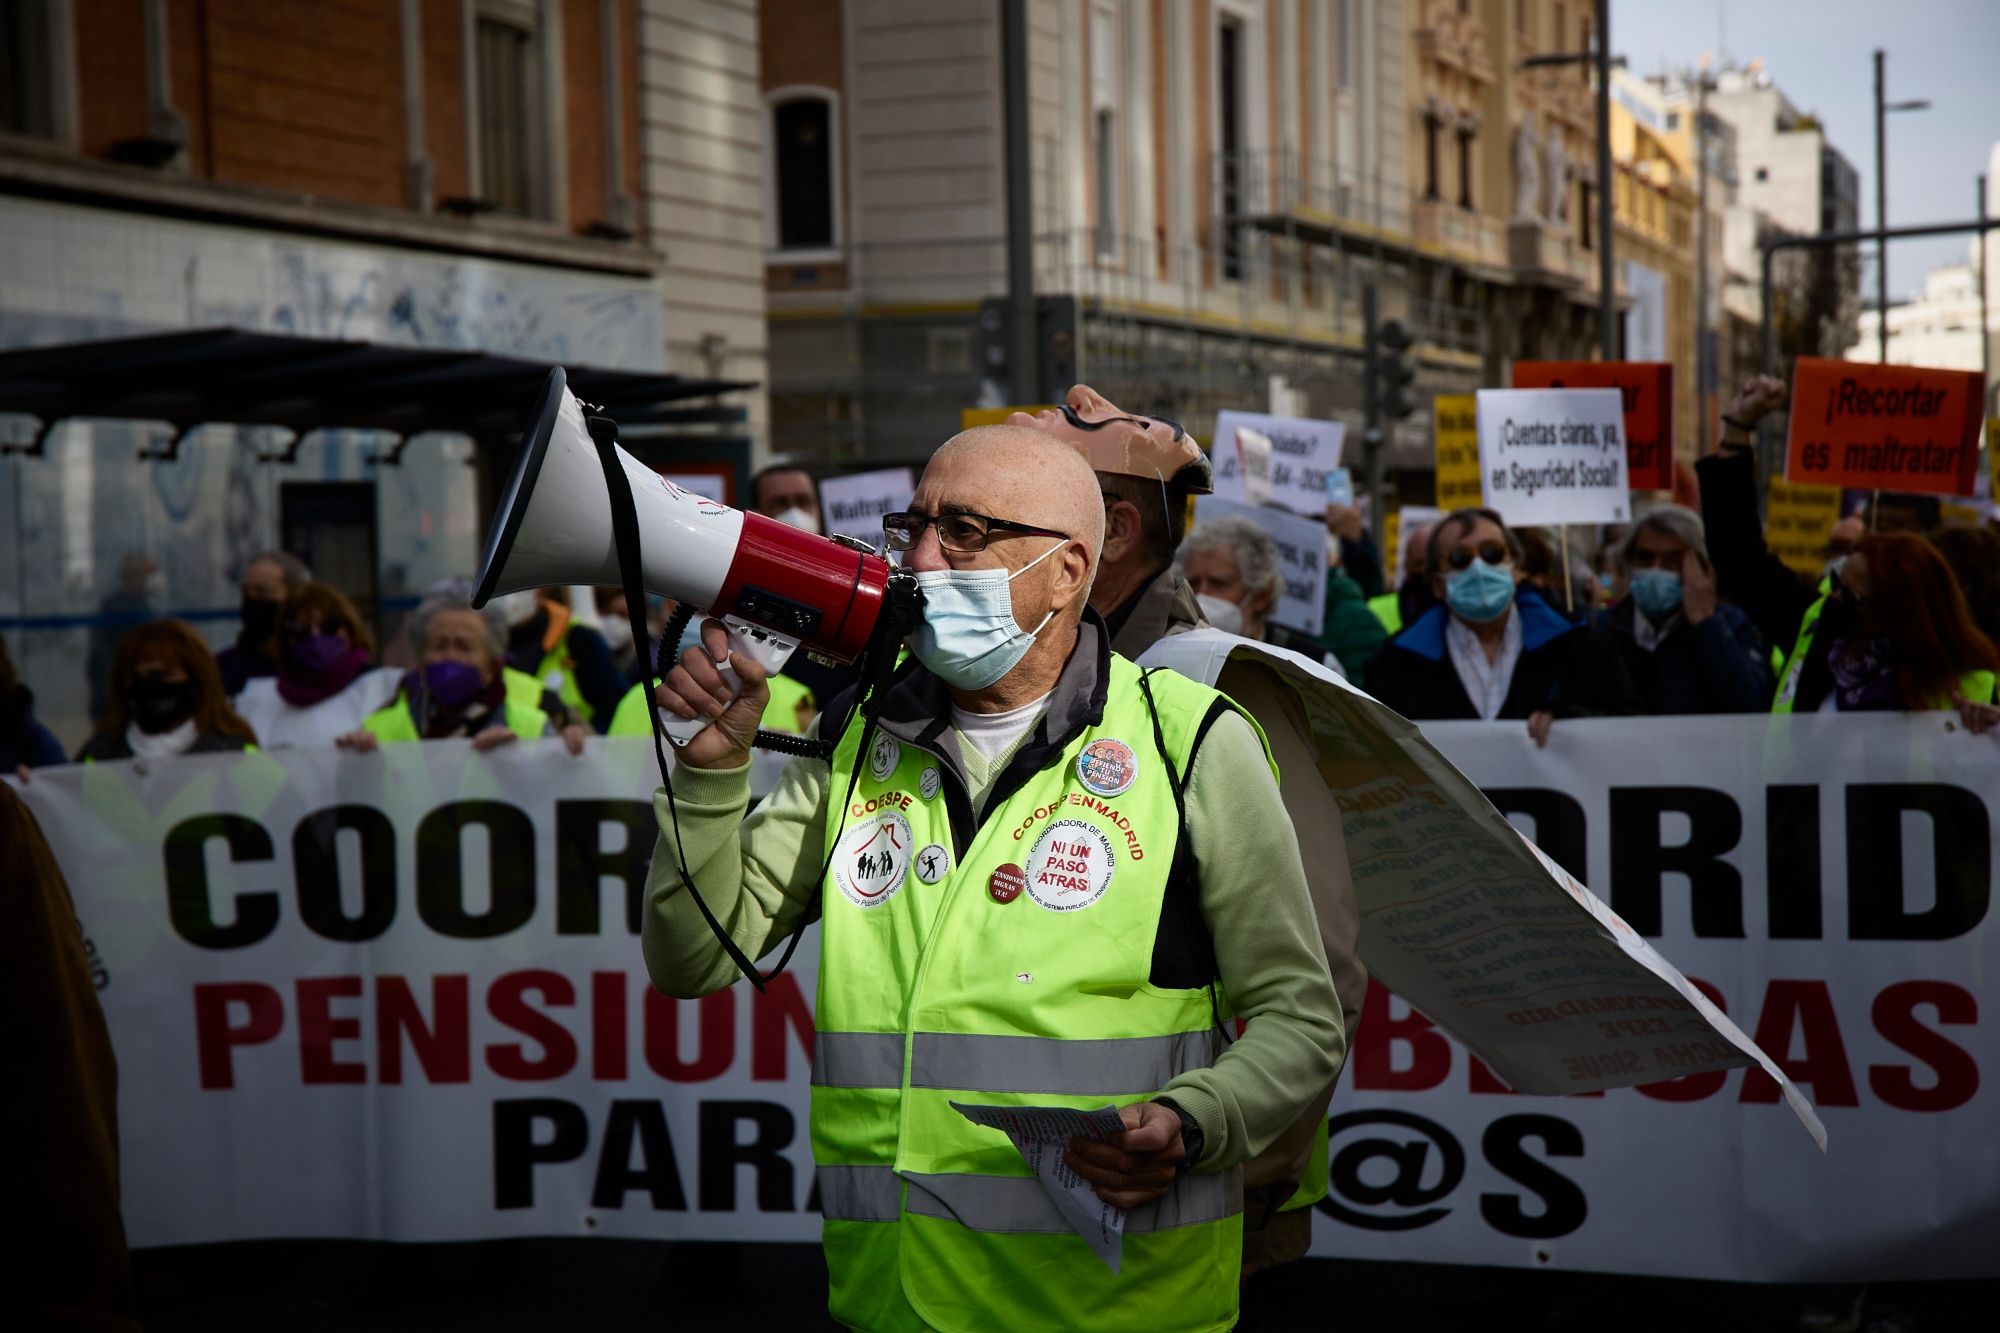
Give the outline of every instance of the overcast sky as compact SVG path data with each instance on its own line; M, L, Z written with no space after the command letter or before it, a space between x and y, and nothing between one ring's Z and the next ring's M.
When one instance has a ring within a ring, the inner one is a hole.
M1760 56L1777 84L1801 110L1818 113L1832 142L1856 168L1861 180L1861 222L1865 228L1875 223L1872 50L1886 50L1888 100L1929 98L1932 109L1888 116L1889 225L1968 221L1976 215L1975 177L1986 168L1990 146L2000 138L2000 0L1612 0L1612 50L1629 58L1633 72L1648 76L1667 66L1693 66L1707 50L1744 62ZM1932 266L1965 261L1970 235L1891 243L1889 269L1891 300L1917 292ZM2000 264L2000 231L1988 239L1989 260Z

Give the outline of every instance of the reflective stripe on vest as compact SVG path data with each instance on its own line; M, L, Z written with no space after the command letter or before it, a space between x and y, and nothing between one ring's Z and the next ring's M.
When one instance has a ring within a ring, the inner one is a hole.
M1784 714L1793 712L1797 690L1804 663L1813 645L1817 623L1827 604L1831 592L1823 591L1820 597L1809 606L1802 617L1800 628L1792 650L1785 663L1771 711Z
M1110 1333L1167 1328L1225 1329L1235 1320L1241 1246L1239 1170L1181 1175L1160 1203L1128 1214L1121 1270L1114 1274L1057 1213L1006 1135L968 1122L949 1103L1010 1103L1090 1108L1154 1097L1177 1075L1212 1064L1220 1053L1207 990L1151 986L1151 958L1180 833L1174 796L1134 665L1113 656L1103 718L986 816L961 846L948 809L957 796L934 753L884 737L862 756L858 717L843 734L832 761L830 791L842 794L860 769L847 817L825 821L833 868L822 891L822 947L813 1070L811 1142L818 1162L834 1316L856 1327L923 1325L942 1330L1084 1326ZM1183 677L1151 676L1165 749L1184 775L1202 722L1220 695Z

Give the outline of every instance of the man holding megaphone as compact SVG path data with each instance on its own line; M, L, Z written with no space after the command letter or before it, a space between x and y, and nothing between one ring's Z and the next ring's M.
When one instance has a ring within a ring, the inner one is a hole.
M864 711L844 695L817 721L833 751L792 761L775 791L747 819L749 752L766 701L765 667L713 619L656 691L661 708L685 727L711 722L683 743L649 885L642 944L655 987L684 998L720 990L739 974L686 889L688 876L743 954L760 958L804 920L822 920L811 1118L835 1318L861 1329L1224 1329L1236 1322L1243 1164L1285 1131L1333 1079L1346 1045L1295 842L1260 730L1222 694L1169 672L1144 672L1117 654L1088 598L1104 540L1104 500L1088 462L1042 430L1008 425L965 431L933 456L907 512L885 518L886 536L923 592L923 620L908 637L911 655ZM1101 1261L1034 1178L1008 1136L957 1113L951 1103L1092 1108L1116 1104L1123 1132L1069 1142L1064 1161L1124 1216L1120 1263ZM1232 1045L1230 1017L1250 1021Z

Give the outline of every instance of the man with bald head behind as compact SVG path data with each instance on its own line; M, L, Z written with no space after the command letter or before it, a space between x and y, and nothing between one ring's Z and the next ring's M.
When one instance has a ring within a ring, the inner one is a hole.
M729 656L744 688L732 701L711 660L729 650L717 620L655 691L662 708L714 722L678 753L678 834L663 796L642 940L652 984L670 996L701 997L737 979L683 882L681 864L743 953L761 959L805 919L822 921L811 1131L834 1318L861 1330L1228 1329L1237 1319L1243 1164L1280 1135L1333 1079L1346 1045L1296 846L1260 731L1223 694L1169 672L1144 673L1114 652L1089 596L1104 541L1104 503L1090 465L1071 447L1040 431L1010 424L963 432L933 455L907 512L885 517L886 535L925 590L924 619L870 723L850 698L835 699L814 726L835 742L831 758L800 758L748 819L748 752L767 694L756 662ZM1032 1173L1008 1135L963 1117L952 1104L1117 1109L1123 1131L1066 1143L1061 1160L1123 1219L1116 1259L1098 1254Z

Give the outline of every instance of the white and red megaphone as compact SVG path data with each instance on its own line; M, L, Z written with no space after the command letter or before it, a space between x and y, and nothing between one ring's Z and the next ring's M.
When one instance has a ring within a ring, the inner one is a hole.
M619 448L615 453L628 481L641 534L643 588L724 620L733 646L775 673L801 644L824 656L851 663L867 646L884 611L892 567L866 548L813 534L685 491ZM605 472L582 408L559 367L551 370L500 500L482 555L473 605L509 592L559 585L623 586ZM669 719L667 732L682 744L708 724L700 719ZM721 671L733 692L739 686L732 670Z

